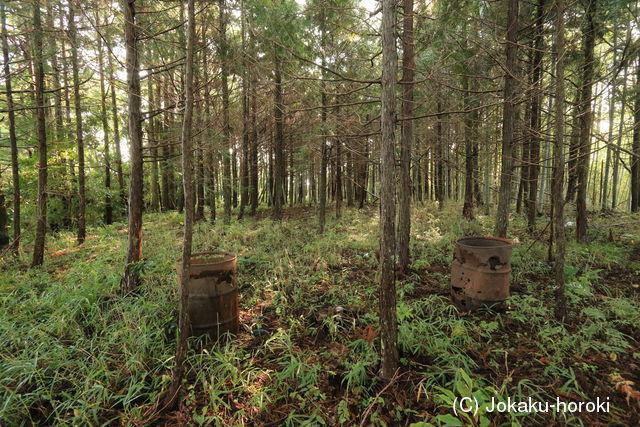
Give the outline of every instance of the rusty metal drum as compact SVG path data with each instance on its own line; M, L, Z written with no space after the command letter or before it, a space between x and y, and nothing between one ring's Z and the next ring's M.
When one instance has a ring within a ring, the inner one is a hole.
M239 328L238 291L236 282L237 256L224 252L204 252L192 254L188 285L189 289L188 311L192 335L208 335L215 340L225 333L237 333ZM178 278L182 270L182 258L177 263Z
M511 269L510 259L513 246L512 242L506 239L491 237L466 237L460 239L456 242L455 255L451 270L451 298L454 305L461 311L471 311L483 306L490 305L504 301L509 295L509 281Z

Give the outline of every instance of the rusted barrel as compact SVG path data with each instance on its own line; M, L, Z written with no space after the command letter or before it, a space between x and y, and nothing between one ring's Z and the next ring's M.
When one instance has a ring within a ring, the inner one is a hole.
M214 340L226 332L237 333L239 328L238 293L236 282L237 256L224 252L203 252L192 254L188 285L189 295L188 311L193 335L208 335ZM178 278L182 275L182 258L177 261Z
M451 300L462 311L469 311L474 310L484 305L489 305L504 301L509 295L509 278L511 269L510 260L513 246L512 242L506 239L491 237L467 237L459 239L456 243L455 255L451 270Z

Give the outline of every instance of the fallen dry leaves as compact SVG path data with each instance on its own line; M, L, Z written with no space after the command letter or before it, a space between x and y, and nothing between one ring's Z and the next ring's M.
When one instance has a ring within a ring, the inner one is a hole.
M637 400L640 404L640 392L634 388L635 382L624 379L621 375L611 376L611 381L615 383L615 389L625 394L626 398L626 401L629 406L631 405L631 400Z

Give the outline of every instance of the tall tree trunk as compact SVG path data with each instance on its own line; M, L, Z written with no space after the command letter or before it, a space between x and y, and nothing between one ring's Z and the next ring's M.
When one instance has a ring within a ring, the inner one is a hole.
M165 91L164 96L164 101L162 100L160 91L157 92L158 97L157 101L159 106L163 107L164 111L161 119L158 120L158 128L162 130L162 137L157 139L162 142L160 150L161 159L160 164L161 186L160 190L161 196L161 209L165 211L175 208L174 204L173 195L171 191L171 183L172 177L170 165L170 145L171 139L168 132L169 126L167 121L169 104L166 81L160 77L157 86L160 88L164 87ZM207 98L205 106L206 109L209 102Z
M121 202L124 204L126 200L124 177L122 166L122 158L120 142L119 122L116 95L116 82L113 71L113 61L111 53L107 55L108 59L108 65L109 79L111 91L111 108L113 125L114 145L115 151L116 173ZM109 41L107 38L107 44Z
M273 220L282 220L283 189L284 169L284 137L283 122L284 106L282 97L281 64L281 58L276 46L274 52L274 120L275 124L274 147L274 190L273 195L274 199L273 208Z
M216 220L216 174L218 169L217 165L218 157L214 148L210 142L205 151L207 161L206 176L207 198L210 209L210 221L213 225ZM209 80L205 78L203 87L204 95L204 112L206 124L211 122L211 101ZM208 70L208 58L207 54L208 50L205 46L202 50L202 65L204 70ZM206 40L207 17L204 13L202 22L203 32L203 40ZM208 129L205 134L207 141L211 141L212 130Z
M78 244L82 244L86 236L86 222L85 218L86 204L85 173L85 166L84 143L82 109L80 91L79 68L78 59L77 32L75 20L75 16L76 0L69 0L69 37L71 45L71 53L74 103L78 165L78 223L77 240Z
M288 196L289 202L289 206L293 206L295 204L294 197L294 180L295 174L293 158L294 158L293 141L289 140L291 141L291 146L288 151L289 157L289 178L288 182L289 198ZM286 171L285 174L286 176Z
M564 74L565 63L564 30L564 13L565 9L563 0L555 0L556 15L555 30L555 48L554 55L556 72L555 79L555 124L552 195L552 221L555 244L553 272L557 288L556 293L556 316L561 319L566 316L566 299L564 287L565 232L564 227L564 202L563 198L564 166L564 107L565 103Z
M241 176L240 182L241 188L241 198L238 219L242 219L244 215L245 207L248 203L249 193L249 145L250 123L249 89L250 80L248 76L248 67L246 37L246 20L244 3L242 0L241 5L241 30L242 52L242 116L243 120L242 137L241 168L240 166Z
M400 176L398 224L398 266L401 271L406 271L410 262L410 251L409 247L410 241L411 217L411 149L414 143L414 122L410 119L413 113L415 63L414 40L414 23L413 0L403 0L404 13L403 18L403 56L402 63L403 73L402 77L403 95L401 109L402 120L400 147Z
M605 164L603 178L602 192L601 211L605 212L608 208L609 186L609 176L613 150L611 146L613 142L613 134L615 111L615 98L617 87L617 74L612 80L610 91L608 113L608 131ZM617 64L618 34L618 27L614 25L613 32L613 64Z
M353 183L355 182L353 162L353 157L351 148L347 146L346 157L346 174L347 178L346 183L346 191L347 207L353 207L354 203L354 187Z
M575 98L571 128L571 137L569 147L569 155L567 172L568 176L567 178L566 201L571 202L575 201L577 177L578 162L580 147L580 117L579 119L581 100L580 98L581 92L580 88L576 88L575 93ZM581 82L580 87L585 83Z
M502 165L496 221L494 234L499 237L506 237L509 221L509 208L510 204L513 167L514 126L516 117L517 103L516 99L517 89L516 77L518 16L519 0L508 0L507 32L506 37L506 71L504 87L504 99L502 141Z
M202 111L201 107L193 119L196 123L195 127L201 130L196 134L200 135L194 139L193 143L195 154L194 174L195 188L195 205L194 222L200 221L205 219L205 208L206 204L205 193L205 175L204 142L205 138L203 133L206 128L205 120ZM205 85L206 76L203 68L200 65L194 69L194 92L193 97L200 100L204 99L200 93L200 89ZM197 45L196 50L204 53L207 42L204 27L202 33L202 40L194 41ZM194 52L194 63L197 63L197 56Z
M437 108L437 113L438 113L436 125L436 132L437 138L434 149L434 157L436 173L435 180L435 194L439 210L444 209L445 197L445 178L443 149L444 147L444 140L442 118L443 107L438 95Z
M637 212L639 207L640 195L640 55L636 65L636 85L634 99L634 110L633 115L634 123L632 145L632 151L633 155L631 159L631 212Z
M231 133L229 113L228 63L228 50L226 34L226 26L227 24L225 0L219 0L219 20L220 42L219 50L220 54L221 68L222 98L223 120L223 148L222 152L223 168L223 188L224 210L224 224L230 223L232 206L232 190L231 185L232 177L231 152Z
M231 151L232 155L231 157L232 171L232 208L238 208L238 169L237 152L237 148L235 144L236 143L232 143Z
M128 246L125 272L122 282L123 293L128 293L137 288L140 283L139 269L137 265L142 259L142 238L143 183L142 138L141 91L140 86L138 40L136 22L136 15L135 0L125 0L124 9L124 27L128 96L128 122L130 146L130 173L128 219Z
M112 224L113 220L113 210L111 192L111 169L110 148L109 137L110 131L108 123L108 119L106 103L106 94L102 40L101 34L98 31L96 36L98 49L98 64L100 79L100 97L101 117L103 134L104 148L104 170L105 174L104 179L105 193L104 224ZM100 27L100 16L96 13L96 25Z
M382 355L381 368L381 377L388 382L394 375L398 367L396 300L395 275L395 224L395 116L396 112L395 99L397 56L395 40L396 8L396 0L382 0L382 64L381 125L382 135L380 150L380 251L379 259L380 271L380 319Z
M618 127L618 132L614 154L613 162L612 183L612 188L611 195L612 199L611 206L612 210L616 210L618 203L619 166L620 164L620 149L622 142L625 118L627 95L627 88L628 68L625 64L623 73L620 114L620 119ZM631 26L629 22L627 22L627 30L626 41L630 43L631 37Z
M250 69L251 79L250 85L251 89L251 124L252 122L250 138L250 160L251 204L251 214L252 216L256 214L259 203L259 180L258 157L258 134L257 129L258 125L257 120L257 82L255 70L251 67ZM253 46L253 36L249 37Z
M182 250L182 267L180 271L180 293L178 323L178 337L175 356L175 364L170 385L165 394L164 407L169 408L174 407L177 400L180 387L184 374L187 349L187 339L190 334L190 326L188 314L189 292L189 283L191 262L195 199L193 180L193 148L192 135L193 99L194 90L193 86L194 64L195 22L195 11L194 0L188 0L187 7L187 32L186 65L184 91L184 112L181 137L182 153L182 180L185 200L184 235Z
M473 208L473 202L474 198L473 193L474 188L473 185L474 172L472 131L474 118L469 110L471 106L471 99L469 76L464 74L463 78L464 100L464 109L466 112L464 118L465 161L465 186L463 210L463 216L470 221L474 219Z
M582 243L586 242L587 224L587 218L586 205L589 167L591 145L592 111L592 95L594 64L594 53L596 33L596 16L597 0L589 0L586 12L586 26L584 46L583 83L581 90L579 110L580 142L579 156L577 162L577 186L576 209L576 241Z
M65 184L62 197L64 206L64 213L62 221L66 229L71 230L73 223L73 219L75 216L75 186L74 182L76 181L75 164L66 153L64 159L65 166L68 166L68 171L71 177ZM64 88L64 122L66 126L63 133L61 134L66 141L70 140L72 135L70 130L71 124L71 90L72 85L70 82L68 73L69 65L69 56L66 51L66 36L61 42L62 76L62 85ZM63 12L61 14L59 24L60 28L65 28L66 25ZM64 174L66 179L66 169Z
M3 67L6 95L6 101L8 113L9 141L10 141L13 197L13 220L12 224L13 230L13 236L12 247L15 253L19 251L21 232L21 216L20 209L21 205L20 192L20 180L18 160L18 153L16 132L15 125L15 116L13 98L11 73L9 59L8 38L6 26L6 19L5 2L0 3L0 13L2 34Z
M44 88L43 32L41 19L40 4L40 0L34 0L33 5L33 26L34 30L33 41L33 50L35 82L36 124L36 132L38 143L38 191L36 230L32 262L31 267L42 266L44 258L45 239L47 224L47 179L48 175L47 160L46 119L45 115Z
M151 209L157 212L161 211L160 193L158 167L158 147L157 149L159 131L158 130L157 121L154 116L150 115L147 120L147 132L150 155L150 159L151 175L150 179L151 201ZM147 75L147 92L149 111L155 113L157 106L154 91L154 80L152 75Z
M323 234L325 229L326 217L327 187L327 173L328 159L327 136L328 132L327 125L327 105L326 82L325 76L326 74L326 46L327 42L326 37L326 21L325 11L323 7L321 11L320 33L321 63L322 67L321 72L320 90L321 100L321 126L320 131L321 135L321 159L318 196L319 196L318 211L319 226L318 228L319 234Z
M538 192L538 180L540 169L540 138L541 116L542 88L542 71L544 32L544 10L546 0L538 0L534 25L533 62L532 89L530 111L529 139L530 143L529 152L529 161L527 177L528 183L527 220L529 232L533 232L535 229L538 206L537 194Z
M342 142L340 138L336 138L335 141L336 150L335 169L335 195L336 219L340 219L341 215L343 196L342 188L343 184L342 163ZM339 117L337 112L335 116Z

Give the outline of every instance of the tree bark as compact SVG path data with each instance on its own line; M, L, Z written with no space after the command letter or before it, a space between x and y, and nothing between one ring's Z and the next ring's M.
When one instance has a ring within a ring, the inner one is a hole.
M631 161L631 212L637 212L639 207L640 195L640 111L640 55L636 67L636 85L634 99L634 115L633 113L634 123L632 145L632 149L633 155Z
M256 214L259 203L259 180L258 157L257 106L257 82L255 70L251 67L249 71L250 72L251 102L251 124L252 122L250 138L250 171L251 193L251 214L252 216ZM253 46L253 35L250 36L251 45Z
M403 94L401 110L401 115L406 120L402 120L400 147L400 178L398 224L398 266L401 272L405 272L409 266L410 258L411 200L411 149L414 143L414 120L407 120L413 113L415 63L414 40L414 23L413 0L403 0L403 34L402 38L403 48L402 66L403 70L402 80Z
M76 136L78 163L78 219L77 243L82 245L86 236L86 221L85 217L86 205L85 170L84 140L81 98L80 91L77 32L75 20L75 11L76 5L75 0L69 1L69 36L71 47L72 75L73 81L74 110L75 114Z
M564 107L565 103L564 74L565 63L564 30L564 14L565 8L563 0L555 0L556 15L555 30L555 48L554 55L556 72L555 79L555 124L553 170L552 207L553 217L552 215L553 233L555 244L553 272L556 284L556 317L562 320L566 315L566 301L564 279L565 242L563 189L564 175Z
M494 234L499 237L506 237L509 221L509 209L511 198L511 192L513 165L514 126L516 117L517 103L516 99L517 91L516 70L517 64L517 40L519 0L508 0L507 32L506 37L506 71L504 87L504 99L502 141L502 165L496 221Z
M188 0L187 7L187 33L186 63L184 93L184 112L181 137L182 153L182 177L185 201L184 215L184 236L182 250L182 267L180 271L180 292L178 326L178 337L175 356L175 364L170 384L165 395L164 408L171 408L175 406L184 374L187 349L187 339L190 334L190 326L188 314L189 292L189 283L191 260L195 199L193 179L193 144L192 140L193 100L194 51L195 35L195 11L194 0Z
M150 161L151 175L150 179L151 203L151 207L152 211L161 212L160 192L158 166L158 137L159 135L157 121L155 117L149 117L147 120L147 132L150 156ZM154 111L157 107L157 103L154 92L154 80L152 75L147 76L147 92L149 111Z
M242 137L241 168L240 166L241 177L240 182L241 190L240 205L238 219L243 219L245 208L248 203L249 195L249 155L250 115L249 95L250 89L249 87L250 81L248 74L247 45L246 40L246 20L244 3L242 0L241 5L241 30L242 52L242 116L243 120Z
M529 141L529 161L527 177L528 183L527 220L529 232L533 232L535 229L538 206L537 194L538 192L538 180L540 169L540 138L541 116L542 88L542 71L544 32L544 10L546 0L538 0L534 25L533 60L532 91L530 110Z
M43 36L40 7L40 0L34 0L33 7L33 23L34 33L33 38L34 42L33 49L35 83L36 123L36 132L38 143L38 193L36 230L32 263L30 267L34 267L42 265L44 260L45 238L47 225L47 177L48 179L47 158L46 119L45 114L44 91L44 83Z
M625 64L623 74L623 83L621 97L620 117L616 146L614 151L613 162L612 183L611 198L612 196L611 209L614 210L617 208L618 200L619 169L620 161L620 149L622 142L625 118L627 98L627 86L628 68ZM627 32L626 39L628 43L631 38L631 26L629 22L627 22Z
M604 172L603 176L602 191L601 211L605 212L608 208L609 186L609 176L613 150L611 146L613 142L613 134L615 111L615 98L617 87L617 76L612 81L610 89L608 117L608 130L606 154ZM614 25L613 32L613 64L617 64L618 34L618 27Z
M130 173L128 219L128 246L125 272L122 282L123 293L129 293L138 287L140 283L139 269L137 265L142 259L142 222L143 200L143 177L141 111L141 101L139 67L138 36L137 36L135 0L125 0L124 9L124 26L128 97L128 122L130 146Z
M473 182L474 176L473 145L472 129L474 125L474 118L471 112L466 112L464 118L464 129L465 151L465 186L463 210L463 216L469 221L473 220L474 216L473 212L474 190ZM464 110L469 111L471 106L471 98L469 78L466 74L463 77L464 101Z
M438 115L436 125L436 134L437 138L434 149L434 157L436 173L435 180L435 194L439 210L444 209L445 199L445 178L443 150L444 142L443 128L442 121L443 117L439 114ZM437 112L441 113L443 110L442 102L438 98L437 105ZM437 97L440 97L440 92Z
M284 195L283 193L284 165L284 137L283 122L284 106L282 96L281 57L275 46L274 51L274 119L275 124L274 147L274 190L273 195L274 199L273 208L273 219L278 221L282 219L282 207Z
M232 202L232 191L231 184L232 178L231 151L231 133L229 113L228 63L228 49L226 35L226 24L227 26L225 0L219 0L219 20L220 42L219 50L220 54L220 58L222 93L223 125L223 148L222 152L223 168L223 188L224 210L224 223L229 224L231 220Z
M103 217L105 224L112 224L113 220L113 209L111 193L111 170L110 147L109 137L110 131L108 123L108 118L106 104L106 93L104 69L104 63L102 43L102 36L98 32L96 36L98 51L98 64L100 79L100 96L101 118L103 134L104 148L104 170L105 174L104 178L105 194L105 205ZM100 26L100 17L96 12L96 24Z
M328 131L327 126L327 100L325 76L326 72L326 56L325 52L326 48L325 12L322 9L320 27L321 37L320 41L321 47L321 63L322 67L321 72L320 90L321 100L321 158L319 184L318 194L319 198L318 209L318 230L319 234L323 234L325 229L326 217L327 181L327 168L328 164L327 141L326 135Z
M343 193L342 189L343 185L342 150L342 141L340 138L336 138L335 141L336 150L335 167L335 197L336 219L340 219L342 215L342 209ZM339 120L339 108L336 112L336 116Z
M396 0L382 0L382 62L381 127L382 135L380 147L380 253L379 257L380 273L380 320L382 353L381 370L381 377L388 382L394 375L398 367L396 300L395 275L395 231L394 227L395 215L395 94L397 59L397 54L395 41L396 7Z
M13 238L11 244L13 251L17 254L19 250L21 233L21 218L20 179L19 170L17 141L15 125L15 117L13 97L11 73L9 59L8 37L6 26L6 19L5 2L0 3L0 13L2 34L3 67L6 95L6 101L8 113L9 141L10 141L13 197L13 216L12 220Z
M586 208L589 165L590 161L592 117L592 94L594 67L594 53L596 33L596 16L597 0L589 0L586 12L586 27L584 47L583 80L583 86L579 89L581 90L579 110L580 142L579 156L577 162L577 186L576 209L576 240L580 243L586 243L587 223L587 215Z
M111 107L113 126L114 144L115 152L116 174L121 202L124 204L126 200L124 177L122 166L122 157L120 143L119 121L118 114L116 94L116 82L113 71L113 62L112 55L111 53L107 55L108 59L108 64L109 80L111 88Z

